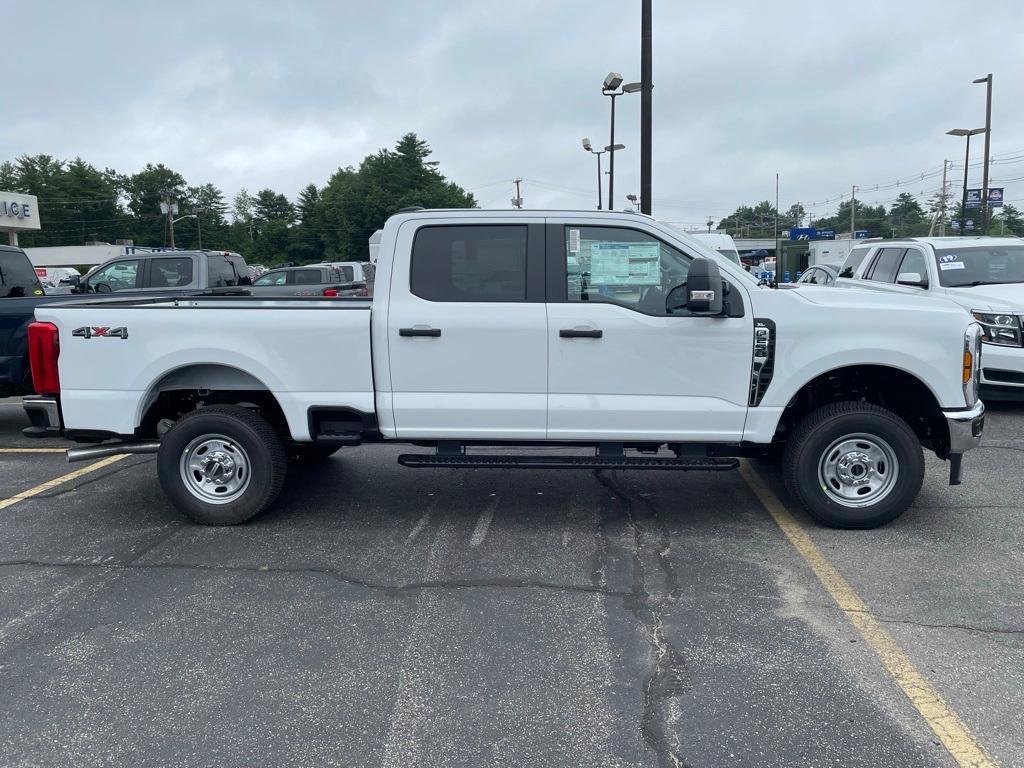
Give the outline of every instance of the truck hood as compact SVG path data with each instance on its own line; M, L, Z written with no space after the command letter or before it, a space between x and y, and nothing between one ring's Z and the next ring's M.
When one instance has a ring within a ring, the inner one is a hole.
M1005 284L970 287L948 288L942 289L942 295L969 310L1003 310L1024 311L1024 283L1009 283Z
M867 311L876 310L912 310L918 312L934 311L963 313L963 306L944 297L856 289L846 290L823 286L801 286L799 290L789 291L788 294L795 295L815 304L826 306L848 308L859 308Z

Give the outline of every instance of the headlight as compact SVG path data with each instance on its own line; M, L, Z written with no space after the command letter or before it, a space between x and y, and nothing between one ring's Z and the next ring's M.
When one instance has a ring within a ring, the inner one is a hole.
M979 400L980 375L983 333L978 323L970 323L964 335L962 366L962 378L965 401L968 406L973 406Z
M973 311L972 315L981 325L984 342L1006 346L1022 346L1022 316L1008 313L996 313Z

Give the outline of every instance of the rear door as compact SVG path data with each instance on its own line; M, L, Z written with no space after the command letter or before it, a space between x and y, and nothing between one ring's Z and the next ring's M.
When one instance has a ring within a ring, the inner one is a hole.
M546 431L547 395L547 324L543 295L543 221L516 217L477 225L464 218L406 221L398 231L388 307L387 340L391 382L390 403L398 438L544 439Z
M742 438L751 383L753 324L747 293L739 279L730 280L730 317L702 317L689 315L685 309L667 309L668 295L685 281L694 253L640 223L634 226L596 226L568 221L548 226L548 311L549 388L548 439L573 439L737 442Z

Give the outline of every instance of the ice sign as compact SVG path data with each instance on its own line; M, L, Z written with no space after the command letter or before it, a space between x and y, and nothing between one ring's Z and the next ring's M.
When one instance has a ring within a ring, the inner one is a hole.
M645 286L661 284L660 258L660 247L658 243L614 242L593 242L590 247L590 282L594 285L618 285Z

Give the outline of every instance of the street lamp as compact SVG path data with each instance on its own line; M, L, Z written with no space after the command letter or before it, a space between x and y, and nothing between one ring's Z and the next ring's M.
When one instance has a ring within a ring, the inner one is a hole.
M582 138L582 145L584 150L594 154L597 158L597 178L598 204L597 209L602 211L602 183L601 156L605 150L593 150L590 138Z
M197 221L198 235L198 249L202 251L201 230L201 221L198 214L192 213L191 214L187 214L171 220L171 240L173 244L173 225L182 220L192 218Z
M960 222L960 232L963 236L965 229L967 189L969 168L969 162L970 140L971 136L985 132L986 128L977 128L975 129L955 129L947 131L947 135L962 137L966 137L966 143L965 164Z
M639 201L637 195L633 194L627 194L627 199L634 207L637 213L639 211Z
M984 157L982 203L982 235L986 234L989 210L988 199L988 189L990 154L991 116L993 75L990 73L985 77L973 80L974 84L986 83L986 107Z
M608 210L614 210L613 198L614 184L614 152L622 147L615 144L615 101L616 97L625 93L632 93L639 92L643 85L639 82L634 82L623 85L622 75L616 72L610 72L602 83L602 93L611 99L610 137L609 144L609 192L608 197L609 201Z

